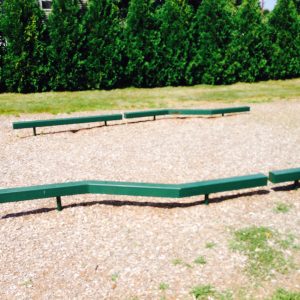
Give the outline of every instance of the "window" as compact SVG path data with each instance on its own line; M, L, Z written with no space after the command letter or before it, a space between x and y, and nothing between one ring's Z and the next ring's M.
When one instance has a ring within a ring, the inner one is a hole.
M52 4L52 0L41 0L41 5L42 9L48 10L51 9Z

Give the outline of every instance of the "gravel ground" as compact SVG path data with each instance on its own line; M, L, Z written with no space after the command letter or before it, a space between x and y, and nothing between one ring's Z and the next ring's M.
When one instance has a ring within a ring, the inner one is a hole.
M300 190L274 190L271 184L267 187L212 195L212 203L208 206L202 205L203 196L183 199L168 199L98 195L82 195L62 198L65 209L61 212L56 212L54 199L1 204L0 209L0 299L163 299L192 299L190 292L195 285L210 284L221 290L231 290L237 293L243 289L260 299L270 295L278 287L300 291L300 270L296 269L285 275L277 275L273 280L254 287L244 271L246 258L228 248L233 231L248 226L268 226L282 233L291 233L299 238L300 226ZM252 112L223 117L158 117L158 121L152 122L149 118L111 122L105 127L97 123L39 128L37 137L32 136L32 129L12 130L12 121L54 118L47 114L0 117L0 184L1 188L82 180L111 180L166 183L180 183L251 174L286 168L300 167L300 101L251 104ZM292 205L292 209L286 214L275 213L274 208L279 201ZM206 265L196 265L192 262L201 254L207 259ZM158 289L162 282L170 287L165 291ZM216 244L211 250L205 246L209 241ZM78 116L104 113L99 112L74 114ZM204 107L220 107L220 104L211 104ZM300 263L299 251L294 258ZM176 259L185 263L175 265Z

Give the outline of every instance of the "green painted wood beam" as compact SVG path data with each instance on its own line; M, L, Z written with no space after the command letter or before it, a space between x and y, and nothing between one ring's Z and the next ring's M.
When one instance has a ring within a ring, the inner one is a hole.
M6 189L0 189L0 203L10 202L14 202L30 200L48 198L61 196L65 196L81 194L88 194L88 182L81 181L83 182L73 182L54 184L33 186L25 187L21 187Z
M211 113L212 115L219 114L236 113L242 112L246 112L250 111L250 107L248 106L244 106L240 107L233 107L227 108L215 109L211 109Z
M43 120L24 121L16 122L13 123L13 129L35 128L37 127L56 126L63 125L76 124L83 123L100 122L104 122L116 120L122 120L122 114L114 114L110 115L102 115L94 116L80 117L66 118L62 118Z
M211 115L211 110L209 109L171 109L170 111L169 109L169 114L176 115Z
M167 115L169 114L169 110L168 109L164 109L162 110L147 110L143 111L129 112L124 113L124 118L128 119L133 118L147 117L152 116L156 116Z
M179 198L180 194L181 186L176 184L167 184L145 183L121 182L93 181L89 181L89 192L93 194L102 194L121 195L138 196L151 197L174 198Z
M207 194L236 190L256 187L267 186L268 177L263 174L259 174L255 174L251 175L234 177L219 179L185 184L181 185L181 189L180 196L185 197Z
M269 172L269 180L273 183L279 183L291 181L299 181L300 179L300 168L291 168L293 169L288 169L273 171Z
M25 121L13 122L13 129L18 129L33 128L34 134L36 136L36 128L41 127L56 126L74 124L84 123L99 122L105 122L105 125L107 125L107 121L122 120L123 118L122 114L112 114L110 115L103 115L82 117L64 118L51 119L43 120L37 120ZM235 107L216 109L171 109L149 110L132 112L128 112L124 113L124 118L128 119L153 116L155 120L156 116L159 116L172 114L191 115L208 115L232 113L250 111L250 107L246 106L242 107Z
M222 114L222 115L230 113L246 112L250 111L250 107L248 106L243 106L241 107L234 107L215 109L171 109L169 110L169 114L189 115L211 115Z
M256 187L267 185L267 176L260 174L242 176L184 184L168 184L146 183L125 182L105 181L85 181L33 186L4 189L0 189L0 203L14 202L55 197L57 198L58 208L61 208L61 197L80 194L101 194L120 195L167 198L180 198L201 195L206 195L225 191Z

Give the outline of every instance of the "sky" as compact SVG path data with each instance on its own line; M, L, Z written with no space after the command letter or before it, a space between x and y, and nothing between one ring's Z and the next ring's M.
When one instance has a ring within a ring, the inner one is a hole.
M271 9L273 9L275 5L277 0L264 0L264 5L265 9L273 10Z

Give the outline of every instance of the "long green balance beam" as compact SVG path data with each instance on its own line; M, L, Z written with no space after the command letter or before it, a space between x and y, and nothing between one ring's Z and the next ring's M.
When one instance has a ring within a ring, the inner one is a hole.
M36 135L36 128L41 127L55 126L64 125L84 123L99 122L105 122L105 125L107 125L107 121L122 120L123 118L122 114L114 114L110 115L90 116L84 117L62 118L43 120L21 121L17 122L13 122L13 129L18 129L33 128L34 135ZM157 116L178 114L185 115L209 115L233 113L250 111L250 107L245 106L243 107L235 107L216 109L169 109L151 110L132 112L128 112L124 113L124 118L129 119L134 118L147 117L152 116L155 120Z
M17 129L32 128L34 129L34 134L36 135L36 131L35 128L39 127L54 126L64 125L75 124L83 123L100 122L105 122L105 125L107 125L107 121L120 120L123 118L122 114L113 114L111 115L102 115L94 116L80 117L66 118L62 118L43 120L24 121L16 122L13 123L13 129Z
M58 210L62 210L61 199L62 196L66 196L82 194L102 194L119 195L138 196L151 197L174 198L181 198L199 195L205 195L205 201L208 205L208 196L212 193L263 186L267 185L267 176L260 174L243 176L214 180L183 184L168 184L146 183L121 182L107 181L89 181L71 182L58 184L42 185L27 187L21 187L5 189L0 189L0 203L13 202L56 197Z

